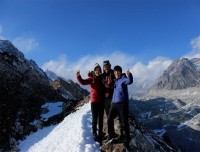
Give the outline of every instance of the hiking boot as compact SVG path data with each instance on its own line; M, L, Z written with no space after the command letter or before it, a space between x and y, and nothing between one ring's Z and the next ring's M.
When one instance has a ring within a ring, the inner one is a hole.
M130 152L131 151L129 143L124 144L126 145L126 152Z
M106 134L107 133L102 132L101 131L98 135L99 140L103 140L105 138Z
M119 136L117 135L119 134L113 133L109 135L108 134L107 140L110 140Z

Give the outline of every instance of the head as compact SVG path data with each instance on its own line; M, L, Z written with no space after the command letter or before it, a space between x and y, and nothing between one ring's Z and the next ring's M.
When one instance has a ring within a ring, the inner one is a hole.
M116 66L115 66L113 70L114 70L114 74L116 79L120 78L122 73L122 68L118 65Z
M109 61L110 60L106 60L104 61L103 62L103 69L105 73L109 73L111 69L111 65Z
M95 76L99 76L101 73L101 68L99 64L97 62L94 67L94 74Z

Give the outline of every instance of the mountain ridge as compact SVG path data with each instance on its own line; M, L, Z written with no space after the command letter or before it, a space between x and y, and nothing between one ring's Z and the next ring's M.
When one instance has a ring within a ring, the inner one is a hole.
M191 87L197 87L199 86L200 76L200 60L199 58L195 58L191 60L190 60L186 58L181 58L172 62L171 64L163 73L157 80L151 88L151 92L153 90L160 90L164 89L169 90L178 90L185 89Z
M31 60L27 60L21 52L8 40L0 40L0 98L0 113L1 111L0 120L0 151L10 150L12 147L15 140L19 140L23 138L28 134L37 130L36 126L32 125L31 122L40 118L40 114L44 110L40 107L47 102L63 101L64 105L63 110L69 110L71 108L81 99L85 97L88 92L81 92L77 98L73 96L66 98L62 96L62 92L53 88L50 84L50 80L45 72L37 65L35 61ZM72 91L78 90L82 90L79 85L74 85ZM62 113L58 119L62 119L64 115ZM53 119L52 123L56 123L57 119ZM63 112L67 114L67 112L63 111Z

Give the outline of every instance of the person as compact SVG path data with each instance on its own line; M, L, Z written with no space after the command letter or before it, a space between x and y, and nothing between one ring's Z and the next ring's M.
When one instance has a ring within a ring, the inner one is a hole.
M109 61L110 60L106 60L104 61L103 62L103 72L102 79L104 87L104 108L107 116L108 118L109 111L111 106L111 102L114 88L114 79L115 79L113 70L111 69L111 65Z
M130 135L128 119L128 100L129 102L128 94L128 90L127 85L129 85L133 83L133 78L132 74L129 70L129 68L126 73L127 74L122 73L122 68L118 65L114 67L114 74L116 79L115 79L113 96L112 98L112 102L109 115L108 118L108 131L109 139L112 139L115 134L114 129L114 121L115 117L119 116L120 120L122 124L123 136L122 134L120 138L124 138L125 141L127 145L129 144L130 140ZM125 136L124 134L125 131Z
M102 81L101 68L99 64L97 62L94 67L94 71L90 72L87 79L82 79L80 72L80 70L76 72L78 82L83 85L90 85L90 100L91 104L92 120L92 128L93 136L95 141L99 141L102 139L103 123L104 106L103 97L102 99L103 93L103 85ZM97 132L97 121L98 123L98 135Z

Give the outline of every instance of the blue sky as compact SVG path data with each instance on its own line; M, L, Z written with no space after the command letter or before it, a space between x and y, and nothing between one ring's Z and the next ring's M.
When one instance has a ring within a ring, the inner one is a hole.
M72 66L78 68L84 68L79 64L90 64L86 61L101 62L105 59L109 59L115 64L121 64L125 67L129 67L134 69L134 65L140 64L147 67L153 62L158 60L163 62L163 58L170 61L183 56L192 52L194 53L194 48L196 44L198 51L195 50L198 54L200 43L200 0L132 0L128 1L116 0L43 0L0 0L0 39L10 39L25 55L29 59L33 59L40 67L49 68L55 71L62 65L63 69L72 69ZM86 65L88 69L92 66ZM118 59L119 55L122 58Z

